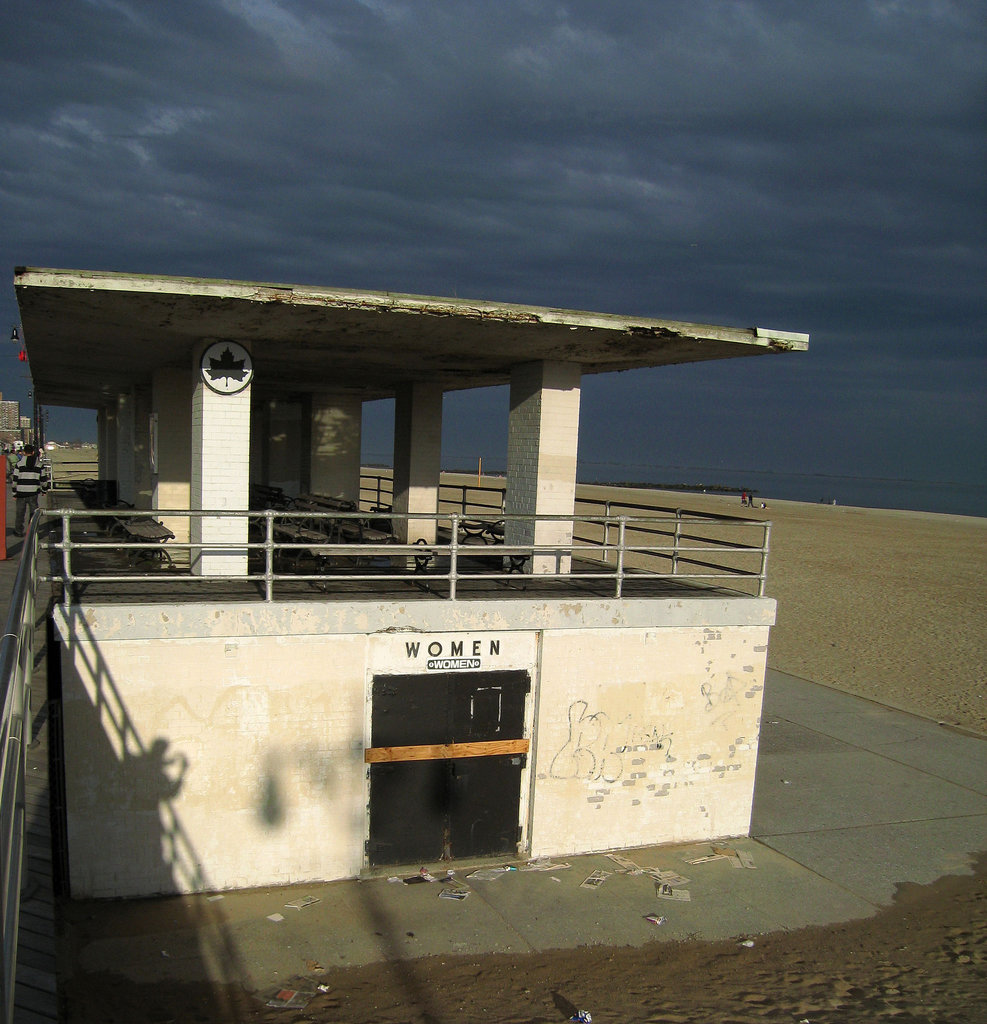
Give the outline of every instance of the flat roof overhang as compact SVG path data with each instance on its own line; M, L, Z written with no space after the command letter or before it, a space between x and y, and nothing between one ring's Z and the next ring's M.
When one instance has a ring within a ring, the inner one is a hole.
M195 347L204 341L238 341L251 349L256 393L273 398L306 392L355 393L366 399L390 397L401 383L428 381L452 390L508 384L514 364L546 360L578 363L585 374L808 349L808 335L755 328L735 328L495 302L297 285L269 284L164 276L17 267L15 286L36 398L42 404L97 408L134 386L150 383L153 371L167 367L190 368Z

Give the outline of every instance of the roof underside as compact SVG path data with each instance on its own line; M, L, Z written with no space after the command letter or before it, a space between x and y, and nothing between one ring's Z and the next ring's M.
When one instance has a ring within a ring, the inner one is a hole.
M37 401L46 404L96 408L135 385L150 384L152 371L164 367L191 368L196 347L203 341L231 340L247 345L253 355L255 393L274 398L312 391L356 393L367 399L391 396L402 382L430 381L452 390L508 383L512 365L537 360L577 362L586 374L697 361L807 349L808 335L751 328L734 328L500 303L339 289L80 271L17 268L15 285Z

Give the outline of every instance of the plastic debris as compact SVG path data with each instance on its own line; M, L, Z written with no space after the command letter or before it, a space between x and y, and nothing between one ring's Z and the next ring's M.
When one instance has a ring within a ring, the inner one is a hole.
M508 872L507 867L492 867L488 868L480 868L465 876L469 879L486 880L492 880L500 877Z
M210 902L214 902L219 901L224 899L224 895L220 894L215 894L206 898Z
M600 870L596 870L580 884L580 887L590 889L597 889L610 877L611 872Z
M676 887L680 887L689 884L690 879L683 876L677 872L670 870L664 870L656 868L649 868L644 870L654 881L663 884L668 884Z
M472 891L463 887L444 887L438 894L440 898L460 901L466 899Z
M665 925L667 919L665 916L661 916L653 913L646 915L644 919L657 926Z
M280 989L267 1002L267 1007L284 1008L293 1008L304 1009L316 993L290 989Z
M633 875L639 875L644 873L644 869L631 860L619 854L612 853L605 855L611 860L621 869L621 873Z
M572 866L568 863L551 861L551 858L546 857L528 861L517 870L524 871L548 871L566 869Z
M661 899L668 900L686 902L691 901L691 894L689 890L683 889L675 889L671 885L667 884L656 883L655 888L656 896Z
M319 898L311 896L304 896L285 904L285 907L299 910L303 908L320 902Z
M279 913L273 913L275 914L268 915L267 919L275 923L281 922L285 920L284 916Z
M738 946L747 948L751 948L755 946L754 940L747 939L749 940L744 940L738 943Z
M572 1024L592 1024L592 1017L589 1011L580 1010L568 1019Z
M710 854L688 860L687 863L691 865L700 865L722 859L726 859L722 854Z

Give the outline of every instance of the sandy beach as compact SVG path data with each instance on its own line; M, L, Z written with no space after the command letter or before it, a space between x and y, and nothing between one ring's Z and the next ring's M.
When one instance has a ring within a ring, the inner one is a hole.
M301 1011L270 1009L242 991L199 985L136 986L119 977L77 976L68 993L74 1021L294 1021L453 1024L475 1020L516 1024L564 1021L578 1009L590 1009L594 1021L636 1024L780 1022L817 1024L874 1021L949 1022L967 1024L984 1019L982 1005L987 985L987 857L982 856L971 874L948 876L929 886L903 885L891 907L868 919L759 937L752 948L729 942L652 943L640 949L592 946L528 956L447 957L327 972L322 979L328 988ZM659 503L772 520L768 594L779 602L768 658L770 667L987 737L987 624L984 581L987 576L987 519L769 501L769 509L742 510L738 497L657 493Z
M675 506L771 521L767 595L778 601L777 621L770 638L768 664L772 668L987 736L987 518L765 500L768 509L742 509L739 497L639 491L630 493Z

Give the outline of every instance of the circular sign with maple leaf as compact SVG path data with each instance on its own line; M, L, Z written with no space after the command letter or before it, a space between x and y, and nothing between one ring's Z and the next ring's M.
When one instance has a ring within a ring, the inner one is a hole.
M211 344L204 352L201 361L201 373L204 383L215 392L226 395L236 394L243 390L250 384L253 373L253 366L249 352L241 345L235 342L222 341Z

